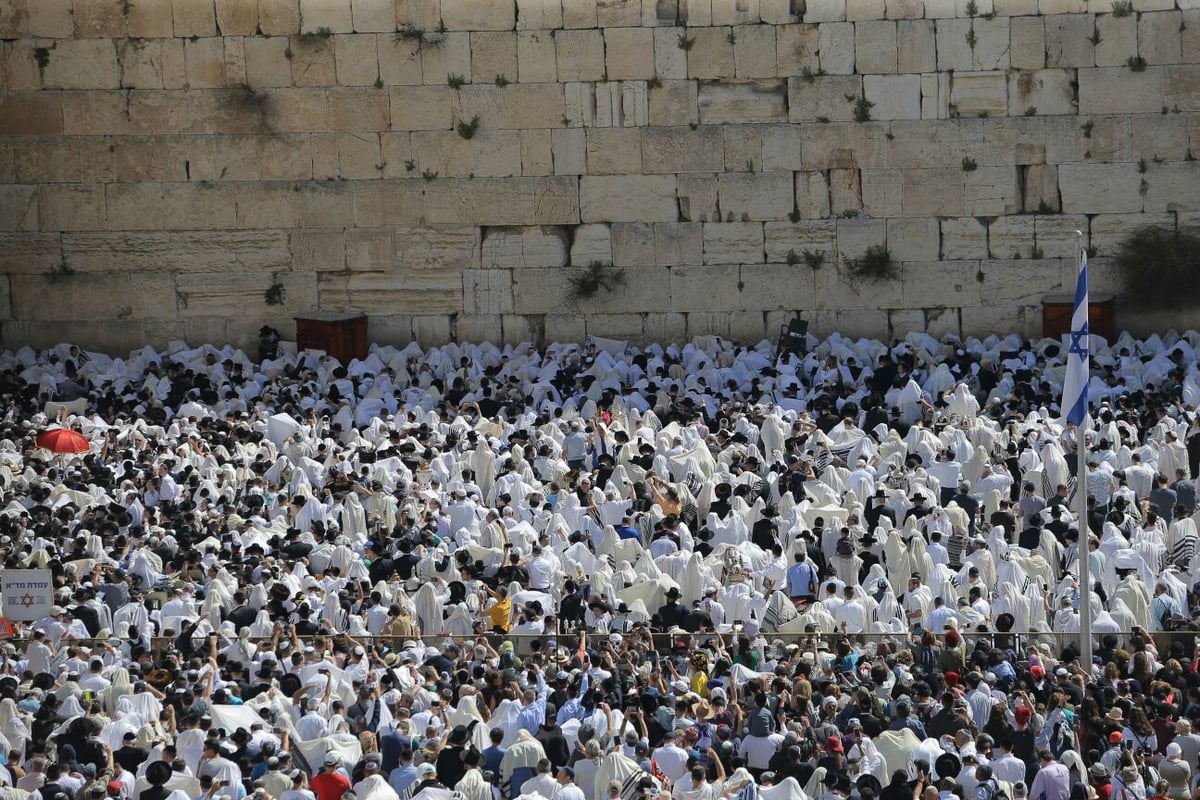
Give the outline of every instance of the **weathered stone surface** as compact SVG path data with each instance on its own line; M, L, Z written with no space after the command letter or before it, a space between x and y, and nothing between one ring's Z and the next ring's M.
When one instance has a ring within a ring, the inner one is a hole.
M612 80L643 79L654 77L655 71L654 37L651 29L631 28L608 28L604 33L605 60L608 78Z
M734 77L736 70L733 44L729 40L731 28L689 28L677 37L676 46L687 51L688 77L703 80L718 80Z
M678 214L675 197L676 179L672 176L640 176L598 177L585 176L579 182L579 204L580 214L584 222L631 222L642 221L659 222L676 221Z
M120 85L116 49L113 41L106 39L60 40L49 55L49 61L42 74L44 87L50 89L114 89Z
M1136 164L1064 164L1059 166L1059 181L1064 213L1120 213L1141 212L1143 203L1139 188L1141 178Z
M488 231L482 243L481 263L484 270L508 270L522 268L541 268L566 266L568 256L568 242L564 231L556 228L501 228Z
M1008 107L1014 111L1034 109L1035 113L1053 115L1074 113L1074 72L1067 70L1042 70L1034 72L1011 73L1009 77L1009 88Z
M52 321L71 321L128 320L154 317L173 313L176 306L174 285L170 276L148 274L139 276L136 291L131 290L129 273L111 275L77 274L70 279L53 282L48 275L17 275L10 278L14 317L19 320ZM51 294L57 299L52 303L44 303L44 297Z
M972 217L944 219L940 223L941 238L940 243L941 257L955 260L988 258L988 229L977 219Z
M904 119L920 119L922 115L921 75L868 75L863 78L863 89L865 98L874 105L870 110L871 118L881 120Z
M734 219L742 221L780 219L788 214L793 204L793 178L790 172L722 174L718 182L718 199L721 210L725 215L732 214Z
M1094 32L1094 20L1091 14L1076 14L1056 13L1045 18L1046 31L1047 67L1080 68L1095 66L1095 47L1091 38Z
M785 121L788 116L786 86L782 80L754 81L708 83L701 82L698 98L700 121L704 124L768 122Z
M861 74L879 73L888 74L897 72L897 23L889 21L858 22L855 26L855 56L857 71Z
M553 40L555 45L558 80L565 82L578 81L602 81L605 71L605 35L599 30L560 30L553 33Z
M1008 113L1006 75L1002 72L982 72L976 73L956 72L951 79L951 92L950 103L960 116L1003 116Z
M1110 14L1101 14L1096 17L1095 30L1100 39L1095 48L1095 58L1096 66L1124 66L1130 58L1135 57L1138 51L1138 22L1137 15L1117 16Z
M644 170L649 173L718 172L723 171L724 157L722 130L715 126L703 126L693 130L687 127L661 128L647 128L641 136L641 153Z
M810 82L800 79L790 79L788 86L788 111L790 122L848 121L854 118L854 103L846 97L861 97L862 79L857 76L828 76L817 78Z

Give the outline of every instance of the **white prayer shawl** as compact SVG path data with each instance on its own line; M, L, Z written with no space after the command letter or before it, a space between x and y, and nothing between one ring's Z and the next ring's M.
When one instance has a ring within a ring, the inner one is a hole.
M418 591L414 600L416 606L417 616L421 631L429 635L439 634L443 631L444 617L443 598L433 582L425 582Z
M1151 598L1144 582L1135 573L1121 580L1118 584L1114 595L1114 599L1121 602L1136 621L1138 625L1148 630L1150 629L1150 615L1149 606Z
M764 800L810 800L810 795L800 787L795 778L789 776L773 786L760 786L757 791L758 796Z
M603 788L613 781L620 783L622 800L633 800L637 792L639 782L645 777L650 777L657 788L659 781L642 769L638 763L624 755L619 750L610 753L601 759L596 769L595 784L591 787L582 787L586 798L599 798L604 796ZM653 794L648 790L647 795Z
M1189 568L1197 550L1198 537L1195 523L1192 518L1182 518L1171 523L1166 538L1166 556L1169 563L1184 569ZM1186 603L1180 607L1186 608Z

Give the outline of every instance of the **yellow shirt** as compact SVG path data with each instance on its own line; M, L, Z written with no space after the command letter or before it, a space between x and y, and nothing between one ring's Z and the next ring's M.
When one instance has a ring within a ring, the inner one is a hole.
M512 602L508 597L502 600L498 600L488 611L493 628L499 628L505 632L509 629L511 616Z

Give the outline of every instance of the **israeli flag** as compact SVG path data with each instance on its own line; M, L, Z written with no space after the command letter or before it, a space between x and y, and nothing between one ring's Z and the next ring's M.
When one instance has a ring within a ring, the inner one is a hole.
M1077 280L1071 324L1070 337L1061 408L1068 422L1078 426L1083 424L1088 412L1089 353L1090 340L1089 329L1088 276L1087 255L1085 250L1082 255Z

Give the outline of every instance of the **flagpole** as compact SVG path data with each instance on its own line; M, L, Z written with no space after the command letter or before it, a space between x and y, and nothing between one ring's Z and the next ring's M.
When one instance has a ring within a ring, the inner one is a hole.
M1080 611L1080 658L1081 666L1089 680L1092 673L1092 615L1090 602L1091 594L1091 585L1089 564L1090 546L1090 529L1088 523L1088 506L1086 424L1086 408L1084 417L1076 426L1076 449L1077 457L1076 480L1076 493L1079 537L1078 541L1079 553ZM1082 256L1082 231L1074 231L1077 238L1076 260L1080 260ZM1086 383L1090 376L1090 346L1088 352L1088 361L1085 361L1083 378ZM1091 309L1085 309L1087 315Z

